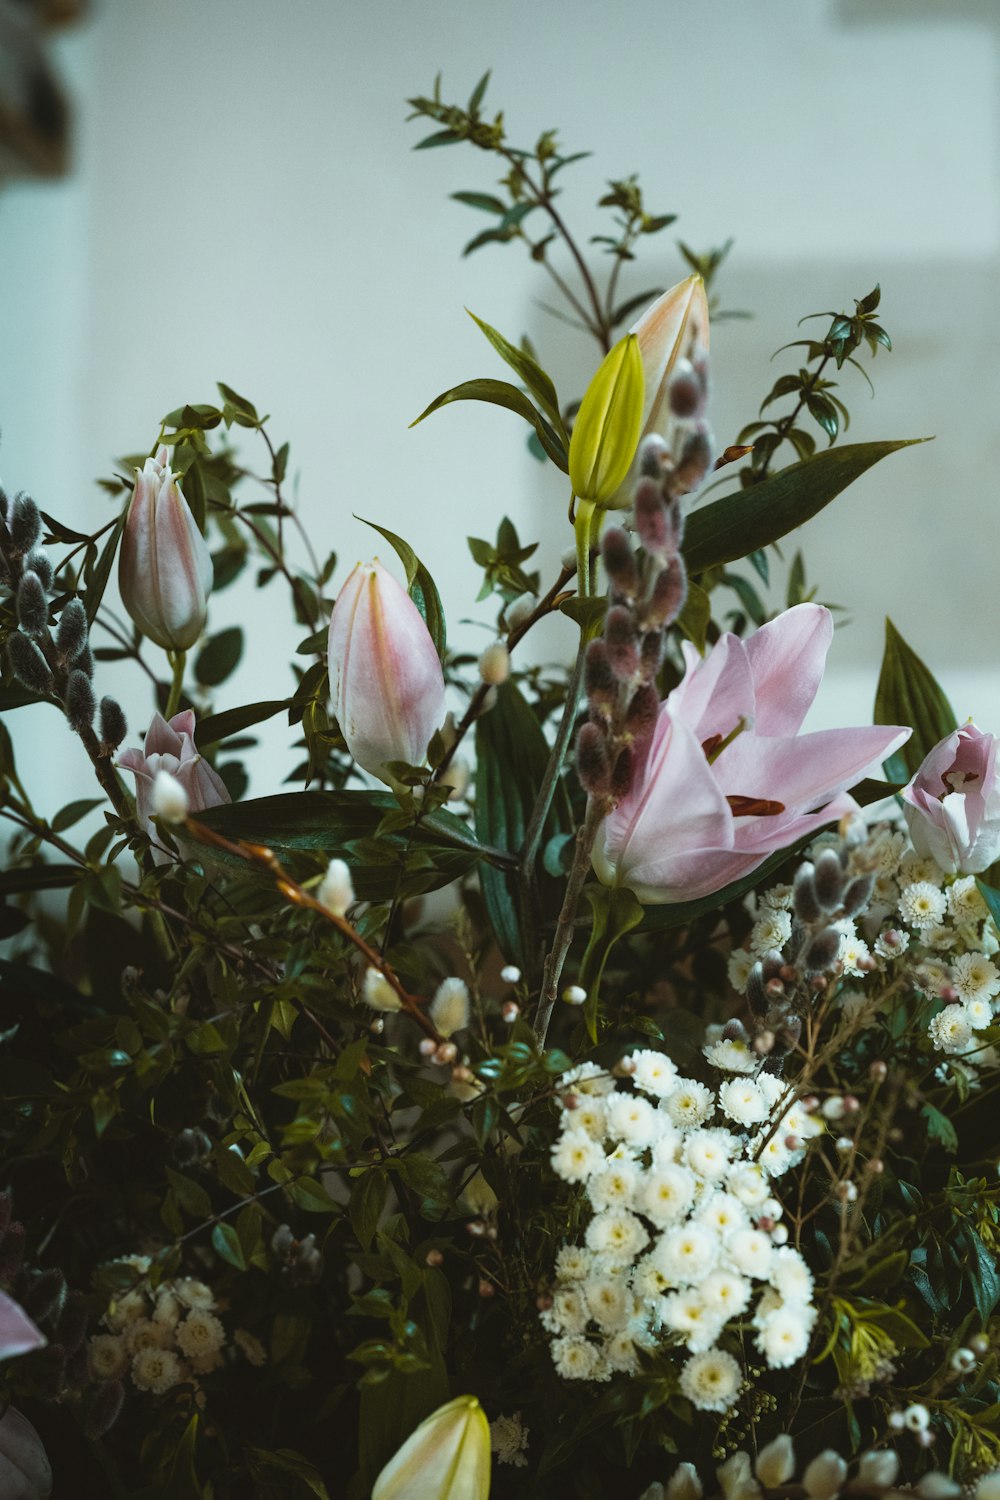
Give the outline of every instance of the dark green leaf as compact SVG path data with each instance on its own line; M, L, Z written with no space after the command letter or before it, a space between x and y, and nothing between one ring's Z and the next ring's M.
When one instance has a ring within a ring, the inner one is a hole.
M365 1250L369 1249L374 1238L385 1202L388 1190L388 1182L384 1173L377 1169L371 1169L355 1180L351 1191L350 1213L351 1225L358 1240Z
M197 722L195 738L198 747L202 748L221 741L251 726L264 721L288 708L291 700L267 701L245 705L205 717Z
M617 941L641 923L644 915L643 908L634 893L626 887L609 888L593 883L582 892L590 905L592 913L592 926L590 938L582 960L578 983L588 992L584 1008L584 1018L592 1043L597 1041L596 1025L600 983L608 957Z
M105 593L117 549L124 526L127 513L127 508L119 518L114 528L111 532L92 570L88 567L85 571L87 586L83 597L89 624L93 624Z
M506 206L503 201L492 195L470 191L460 191L450 194L452 199L485 212L502 215L506 210Z
M437 588L429 572L406 541L384 527L358 516L357 518L380 533L393 547L405 567L409 595L417 607L427 626L439 656L444 659L446 648L446 627L443 609Z
M916 772L924 758L935 745L958 726L954 712L933 675L887 618L883 660L875 698L874 722L878 724L898 724L912 726L913 735L884 766L889 780L905 781Z
M549 457L563 473L568 473L568 460L566 448L555 431L533 404L518 388L508 382L491 379L478 379L465 382L442 394L432 402L410 426L415 426L431 414L448 404L464 400L475 400L503 407L516 413L533 426L542 445Z
M539 405L551 422L562 443L567 444L568 438L563 425L556 392L550 377L529 354L512 344L493 327L466 309L469 314L499 355L519 376L538 401Z
M203 686L218 686L229 676L238 664L243 651L243 630L237 626L225 629L209 639L199 653L194 668L196 680Z
M234 1228L226 1222L218 1222L213 1228L211 1238L213 1247L218 1255L238 1270L246 1270L247 1268L239 1238Z

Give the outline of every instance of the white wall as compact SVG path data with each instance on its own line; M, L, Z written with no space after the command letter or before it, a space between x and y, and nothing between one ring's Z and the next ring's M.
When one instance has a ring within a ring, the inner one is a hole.
M529 331L567 396L581 391L593 362L589 347L539 310L545 275L513 246L458 258L478 218L446 197L453 189L491 186L493 163L468 147L410 154L421 125L405 125L405 96L427 90L440 67L446 93L463 99L486 66L515 140L557 124L568 147L596 152L567 176L566 206L585 236L600 226L591 204L606 177L639 171L652 209L679 212L678 233L699 248L736 235L724 300L756 311L756 322L719 324L714 337L714 422L720 445L733 439L781 367L766 362L804 312L844 305L880 279L896 352L875 362L876 402L868 402L860 376L845 375L858 438L937 434L937 442L887 460L801 535L820 597L848 606L854 623L838 635L821 722L869 715L886 611L953 689L956 710L998 728L995 451L1000 382L995 351L1000 293L1000 13L991 1L795 0L635 0L614 10L598 0L509 0L502 8L466 0L285 0L94 0L92 20L55 44L77 111L76 170L68 182L9 186L0 196L0 474L73 524L93 528L109 511L91 481L119 454L147 447L164 412L183 401L212 399L216 377L251 396L289 440L302 517L322 548L337 547L346 566L377 549L351 513L374 516L410 538L438 579L452 622L472 615L477 578L463 538L490 530L503 508L542 545L545 572L568 542L562 486L528 457L516 418L487 408L453 407L412 432L407 424L438 391L469 376L504 372L463 311L466 304L514 337ZM288 687L286 660L300 633L288 617L230 591L219 596L211 624L244 623L250 644L231 698L280 696ZM41 710L21 713L15 726L42 775L88 783L66 732ZM636 290L683 274L667 230L626 283ZM119 690L137 728L149 712L140 678L104 672L100 686ZM257 765L253 790L274 790L291 762L282 752ZM542 643L551 656L571 648L568 624Z

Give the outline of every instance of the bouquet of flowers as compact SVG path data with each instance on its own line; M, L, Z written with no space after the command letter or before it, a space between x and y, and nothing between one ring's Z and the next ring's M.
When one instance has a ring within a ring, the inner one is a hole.
M469 538L492 623L480 656L448 648L445 607L428 566L433 529L403 539L380 526L382 555L347 572L306 534L286 492L290 453L252 402L230 388L166 414L151 444L102 482L111 517L82 534L16 492L1 507L0 813L7 833L0 970L0 1494L14 1500L55 1493L174 1500L344 1496L356 1500L484 1500L485 1496L783 1497L1000 1495L1000 1051L1000 780L995 737L956 718L930 671L889 624L871 726L803 733L834 627L795 553L779 599L771 574L781 541L903 442L840 443L848 417L838 379L891 342L878 319L879 289L827 320L728 446L709 431L709 337L724 251L682 251L689 275L667 290L622 296L619 273L673 217L649 212L635 178L608 183L607 278L595 274L556 201L570 155L551 132L518 149L484 108L485 78L464 107L434 95L410 102L434 128L421 147L470 144L500 166L496 184L455 194L488 225L465 248L521 242L598 345L572 402L560 398L535 349L475 320L511 378L469 379L426 407L485 400L525 420L535 456L565 476L566 556L546 559L502 517L493 539ZM293 667L247 705L227 693L244 632L211 629L211 596L254 567L269 631L285 632ZM27 706L65 724L96 775L95 797L61 806L14 749ZM288 724L284 791L248 796L255 725ZM566 653L542 667L521 644L540 621L557 620ZM131 663L137 688L124 706L100 682L109 662Z

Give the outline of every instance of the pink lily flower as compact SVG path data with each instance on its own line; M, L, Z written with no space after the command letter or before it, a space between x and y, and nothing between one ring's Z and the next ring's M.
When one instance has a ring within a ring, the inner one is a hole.
M136 811L140 824L153 840L152 854L156 864L169 863L172 857L159 842L153 819L153 786L158 771L164 770L179 781L187 794L189 811L196 812L231 801L224 783L207 761L199 754L194 741L196 718L192 709L176 714L168 723L158 712L154 715L146 736L143 750L128 749L116 761L120 768L131 771L136 776Z
M1000 783L997 760L999 742L996 736L981 731L970 722L943 738L929 753L902 794L911 841L919 854L932 857L945 873L975 874L986 870L1000 855Z
M606 819L595 850L594 866L604 884L629 886L644 903L661 904L699 899L750 873L771 854L858 808L846 791L872 763L892 753L912 732L901 726L863 727L797 734L821 681L834 626L828 609L804 603L783 613L744 641L725 634L703 660L685 642L686 676L661 706L646 756L628 793Z
M46 1500L52 1491L53 1477L51 1465L40 1438L32 1424L15 1407L9 1407L0 1421L0 1494L7 1500Z
M445 720L445 687L441 663L426 624L412 600L388 570L378 561L357 565L346 580L334 604L329 629L329 674L334 712L352 756L367 771L391 785L392 779L385 766L394 759L418 766L424 762L430 740Z

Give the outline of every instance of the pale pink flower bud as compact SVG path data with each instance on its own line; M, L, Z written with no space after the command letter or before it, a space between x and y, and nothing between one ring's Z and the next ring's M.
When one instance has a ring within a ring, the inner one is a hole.
M174 716L169 723L158 714L154 715L146 736L143 750L130 749L123 752L117 763L120 768L131 771L136 777L136 811L139 824L153 840L153 858L156 863L168 863L172 857L157 841L153 817L160 814L154 804L154 788L158 773L165 772L180 786L186 796L188 812L195 813L230 801L230 796L220 777L197 750L194 742L195 713L189 709Z
M141 633L163 648L177 652L193 647L204 627L213 579L213 565L206 542L168 464L166 449L161 447L156 458L147 459L142 472L138 472L122 535L119 564L119 587L123 603Z
M902 794L911 841L919 854L932 857L944 872L976 875L989 867L1000 853L1000 778L997 765L998 737L981 731L970 722L945 737L931 750Z
M423 764L431 738L445 721L445 690L441 664L430 633L416 606L391 574L377 561L357 565L343 586L332 610L329 635L329 672L334 712L352 756L365 770L392 785L387 763L400 760L412 765Z

